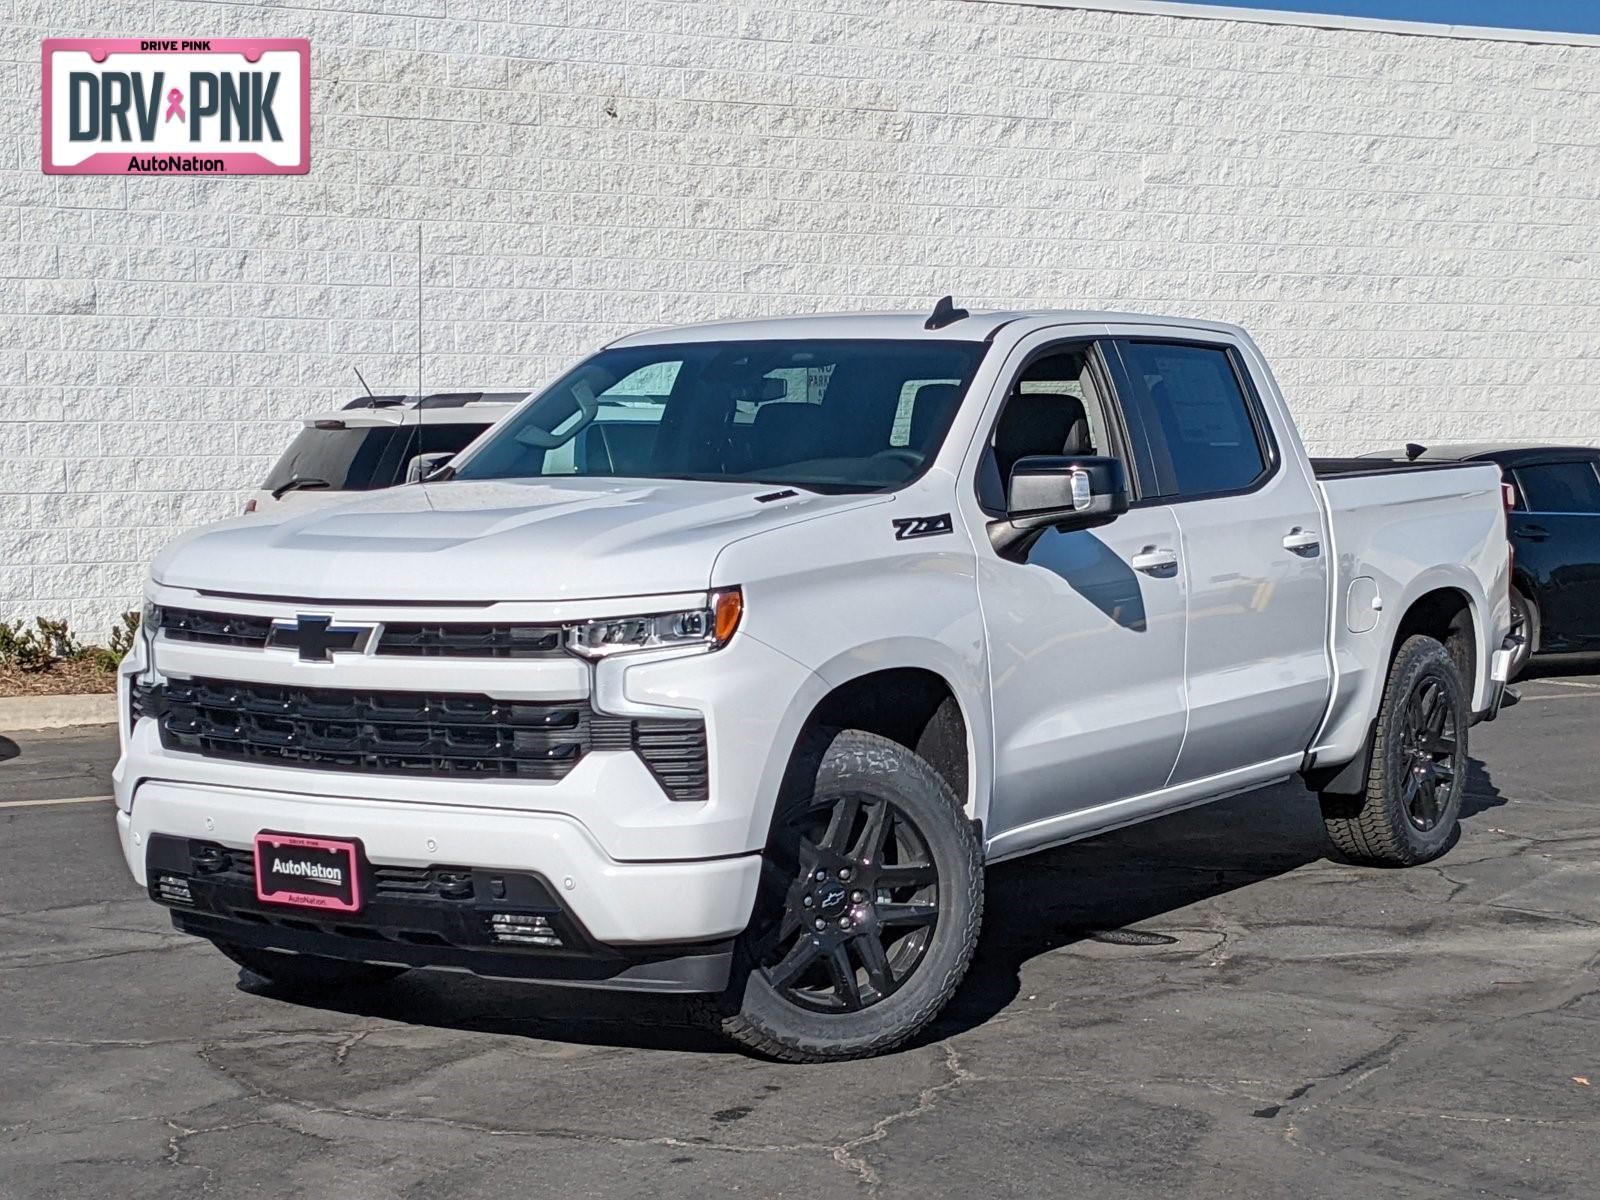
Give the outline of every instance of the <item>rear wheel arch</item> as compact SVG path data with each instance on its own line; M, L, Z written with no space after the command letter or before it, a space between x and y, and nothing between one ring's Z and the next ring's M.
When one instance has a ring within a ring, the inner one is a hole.
M1455 662L1470 703L1477 686L1478 660L1478 618L1472 598L1462 588L1442 586L1426 591L1412 600L1396 625L1384 664L1386 680L1403 646L1413 635L1425 635L1442 644ZM1365 787L1379 718L1374 710L1360 752L1347 762L1319 764L1300 773L1310 790L1342 795L1359 794ZM1384 693L1381 687L1376 695L1380 703Z
M1480 665L1478 658L1479 632L1482 622L1473 598L1459 587L1444 586L1430 590L1412 600L1397 624L1390 642L1388 661L1390 666L1410 637L1421 634L1430 637L1444 645L1456 664L1470 701L1476 694Z

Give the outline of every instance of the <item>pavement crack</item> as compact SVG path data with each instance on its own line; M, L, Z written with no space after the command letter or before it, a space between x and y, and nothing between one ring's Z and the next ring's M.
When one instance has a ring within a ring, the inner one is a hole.
M350 1051L358 1044L367 1038L372 1030L361 1030L350 1034L342 1039L335 1048L333 1058L334 1064L340 1068L344 1068Z
M1296 1115L1305 1114L1341 1095L1393 1064L1400 1049L1412 1036L1408 1031L1392 1036L1388 1041L1330 1073L1315 1078L1291 1090L1280 1103L1268 1105L1256 1111L1254 1115L1266 1119L1275 1117L1295 1102L1307 1097L1319 1087L1341 1080L1349 1080L1344 1086L1340 1087L1326 1100L1313 1100L1294 1109Z
M853 1174L872 1196L881 1189L881 1180L877 1172L859 1151L884 1139L893 1125L921 1116L933 1109L945 1094L977 1077L962 1064L955 1047L947 1043L943 1046L949 1079L922 1089L913 1105L878 1119L867 1133L843 1143L832 1151L834 1160Z

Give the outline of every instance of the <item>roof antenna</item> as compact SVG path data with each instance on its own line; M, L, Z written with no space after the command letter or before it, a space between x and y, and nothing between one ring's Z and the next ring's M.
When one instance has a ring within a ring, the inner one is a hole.
M968 317L968 309L954 307L953 296L947 295L936 302L932 313L925 322L924 328L930 330L938 329Z
M423 395L423 278L423 233L420 219L417 228L417 268L418 272L417 291L417 369L418 373L417 394L420 399Z
M1415 461L1428 450L1426 446L1413 442L1406 444L1405 450L1407 461Z
M375 401L376 397L365 380L358 368L352 364L352 368L357 376L358 380L361 384L366 392L369 398Z

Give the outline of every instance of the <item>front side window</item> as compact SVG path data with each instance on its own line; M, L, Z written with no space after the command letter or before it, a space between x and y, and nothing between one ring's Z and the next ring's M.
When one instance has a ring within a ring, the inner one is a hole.
M1126 340L1117 343L1128 381L1141 395L1152 426L1147 432L1160 459L1162 441L1172 477L1165 488L1182 498L1237 491L1250 487L1268 471L1268 456L1251 407L1227 349L1189 344Z
M1537 513L1600 513L1600 477L1593 462L1566 462L1516 468L1515 472L1525 510Z
M799 340L712 342L607 349L582 364L497 428L457 466L457 479L491 479L569 476L720 480L788 484L824 491L872 491L896 488L920 475L939 448L986 347L972 342L910 340Z

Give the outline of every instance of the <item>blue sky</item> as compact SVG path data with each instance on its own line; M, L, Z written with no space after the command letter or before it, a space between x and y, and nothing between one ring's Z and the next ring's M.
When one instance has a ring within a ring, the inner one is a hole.
M1501 0L1189 0L1193 2L1283 11L1317 12L1353 16L1583 33L1600 33L1600 4L1593 0L1517 0L1516 4Z

